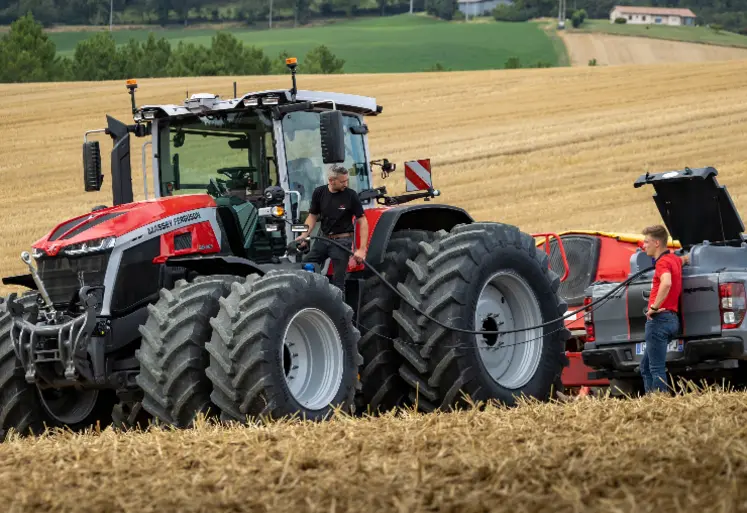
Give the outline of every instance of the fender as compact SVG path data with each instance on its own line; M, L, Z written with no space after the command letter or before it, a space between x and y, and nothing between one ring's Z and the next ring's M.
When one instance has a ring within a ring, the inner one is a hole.
M458 224L470 224L475 221L464 209L447 205L431 205L423 204L382 209L370 209L366 211L369 222L370 235L367 256L367 261L375 266L383 262L385 251L392 233L399 230L408 229L419 229L433 231L444 230L449 231Z
M262 277L266 272L260 265L245 258L228 255L221 255L192 254L186 255L174 256L167 258L164 264L170 267L182 267L190 271L193 271L201 275L227 274L237 276L247 276L251 274L257 274Z

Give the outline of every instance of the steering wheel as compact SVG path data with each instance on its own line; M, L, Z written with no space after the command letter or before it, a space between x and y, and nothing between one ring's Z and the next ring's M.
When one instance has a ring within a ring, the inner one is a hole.
M217 170L218 173L228 177L229 179L238 181L239 180L244 180L248 179L248 175L253 172L257 172L257 168L252 166L235 166L231 167L221 168Z

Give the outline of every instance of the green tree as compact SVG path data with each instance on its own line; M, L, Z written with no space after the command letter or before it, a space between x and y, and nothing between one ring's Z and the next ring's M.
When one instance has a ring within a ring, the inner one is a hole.
M310 50L306 55L299 67L304 74L336 74L343 73L343 68L345 61L336 57L325 45L318 45Z
M0 79L4 82L45 82L65 79L66 63L56 55L56 47L44 32L41 24L34 19L33 14L29 12L11 24L10 31L0 39Z
M168 74L172 76L214 76L237 75L265 75L270 73L272 66L270 59L265 55L262 49L254 46L246 46L232 34L220 30L211 40L211 47L197 46L191 43L187 44L180 41L173 53L168 68Z
M72 69L75 80L84 81L96 81L122 79L127 75L129 63L123 57L124 53L117 51L116 42L110 32L97 32L94 36L79 42L75 49Z

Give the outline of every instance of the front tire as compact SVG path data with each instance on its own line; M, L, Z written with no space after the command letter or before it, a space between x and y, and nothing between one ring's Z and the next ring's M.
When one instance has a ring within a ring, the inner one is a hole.
M5 439L10 429L22 435L36 435L42 433L45 429L46 417L40 401L36 386L27 382L25 378L25 370L16 356L11 337L12 318L7 311L7 301L0 298L0 441ZM24 316L28 319L30 310L36 300L37 295L32 293L19 298L19 302L24 306Z
M557 319L565 313L567 306L558 296L559 277L548 267L547 255L536 248L533 238L513 226L496 223L477 223L457 226L449 233L440 231L432 244L421 243L421 252L411 265L414 269L401 289L412 297L421 310L445 325L467 330L501 331L532 327ZM418 405L425 411L454 408L467 403L462 396L467 395L473 401L495 400L508 405L515 405L520 395L548 401L554 386L559 381L565 361L564 344L570 334L561 319L543 328L502 335L475 335L457 332L438 325L405 304L395 316L401 327L398 349L406 360L401 370L402 375L418 394Z
M212 386L205 373L209 360L205 345L212 333L210 319L219 313L219 299L230 294L230 285L242 278L220 275L216 276L198 276L191 283L180 279L171 290L162 289L159 301L148 307L149 313L146 323L139 328L142 339L141 347L136 353L141 370L135 381L143 391L142 408L162 423L182 428L190 426L200 412L207 415L216 414L217 407L209 400Z
M220 408L222 421L246 422L247 417L274 419L297 414L304 419L317 421L326 418L336 405L345 410L354 410L354 395L359 386L358 371L363 359L358 352L359 331L352 325L353 311L343 300L341 292L322 275L303 271L273 270L262 277L250 276L242 283L235 283L229 296L222 300L218 315L211 321L213 335L206 347L211 356L207 374L213 385L212 400Z

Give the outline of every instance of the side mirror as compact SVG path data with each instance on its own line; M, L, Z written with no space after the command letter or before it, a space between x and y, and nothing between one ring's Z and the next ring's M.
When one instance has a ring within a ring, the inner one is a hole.
M323 159L323 163L340 163L345 161L345 150L344 129L342 112L337 110L325 111L320 114L321 147Z
M99 191L103 183L103 175L101 172L101 159L99 141L90 141L83 144L84 183L86 192Z

